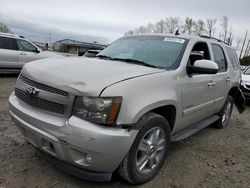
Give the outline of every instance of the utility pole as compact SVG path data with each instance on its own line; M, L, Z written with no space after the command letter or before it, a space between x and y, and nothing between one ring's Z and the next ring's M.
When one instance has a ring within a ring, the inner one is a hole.
M250 40L248 40L247 46L243 57L246 57L247 55L247 51L248 53L249 49Z
M246 31L245 38L243 42L242 48L241 51L239 58L241 59L241 57L245 44L248 32L249 31Z

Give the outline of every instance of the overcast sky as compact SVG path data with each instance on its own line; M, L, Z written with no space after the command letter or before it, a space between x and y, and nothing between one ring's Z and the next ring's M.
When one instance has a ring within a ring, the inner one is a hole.
M236 38L243 37L246 30L250 30L250 0L160 0L41 0L0 0L0 22L3 22L9 26L13 32L24 35L33 40L39 40L43 42L52 41L64 38L70 38L88 41L96 41L102 43L109 43L121 36L123 36L126 31L134 29L141 25L145 25L149 22L155 22L170 16L177 16L183 19L188 16L197 19L217 18L219 22L221 17L225 15L229 17L230 21L230 25ZM221 29L219 24L217 24L217 31Z

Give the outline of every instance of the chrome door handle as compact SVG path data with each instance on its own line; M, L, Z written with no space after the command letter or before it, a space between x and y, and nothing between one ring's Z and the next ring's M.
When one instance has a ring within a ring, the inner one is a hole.
M209 88L210 87L214 87L212 86L216 85L216 83L212 81L208 83Z
M230 82L230 78L228 77L226 80L226 82Z

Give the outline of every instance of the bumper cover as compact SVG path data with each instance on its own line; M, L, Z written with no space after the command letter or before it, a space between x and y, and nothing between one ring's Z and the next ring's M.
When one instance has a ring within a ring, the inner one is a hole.
M59 160L76 167L82 169L89 171L103 173L113 173L119 165L129 150L136 136L138 131L134 130L129 131L125 129L107 127L87 122L75 117L72 117L68 120L56 116L33 108L18 99L15 94L11 94L9 99L10 113L13 120L25 138L37 148ZM107 177L103 179L108 179Z

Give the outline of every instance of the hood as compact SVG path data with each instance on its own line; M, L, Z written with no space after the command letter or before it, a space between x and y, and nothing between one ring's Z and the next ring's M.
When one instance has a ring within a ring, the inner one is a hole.
M250 82L250 75L248 75L242 74L242 80L248 82Z
M53 52L49 51L41 51L39 55L43 57L44 58L57 57L64 57L58 53Z
M36 61L26 64L23 68L22 73L32 80L60 89L67 91L76 95L93 95L98 96L102 90L106 87L118 82L129 79L142 76L156 73L165 71L166 70L153 68L117 61L104 60L95 58L77 57L72 58L68 58L46 59Z

